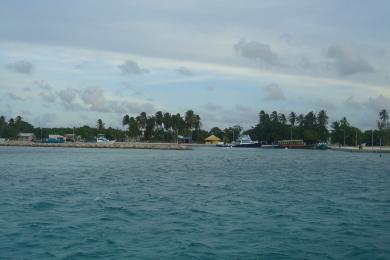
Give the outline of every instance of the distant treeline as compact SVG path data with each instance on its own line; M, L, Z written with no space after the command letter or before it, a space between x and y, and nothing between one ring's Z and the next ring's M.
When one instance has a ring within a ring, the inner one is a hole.
M389 114L385 109L379 112L378 129L375 129L363 131L351 125L345 116L339 121L335 121L330 124L330 130L328 127L328 115L324 109L316 113L312 111L305 114L299 114L292 112L286 116L285 114L274 111L270 114L262 110L259 114L259 123L254 127L246 132L257 139L263 141L264 143L271 144L284 139L303 139L306 143L311 144L319 142L328 142L329 140L333 143L338 143L342 145L358 145L362 143L377 145L389 145L390 130L388 126Z
M238 125L222 129L214 127L209 131L203 130L200 116L189 109L183 116L179 113L173 114L166 112L158 111L154 114L148 116L144 111L137 116L125 115L122 120L123 130L110 127L106 128L104 123L101 119L97 120L96 127L85 126L72 128L39 128L23 120L21 116L7 120L4 116L0 116L0 138L16 139L19 133L33 133L38 140L47 138L49 134L74 134L86 141L94 140L98 134L105 134L108 139L122 141L176 142L180 136L192 142L203 143L205 138L212 134L220 138L224 142L229 143L237 139L240 134L248 134L254 139L269 144L275 143L279 140L292 139L302 139L309 144L329 141L343 145L357 145L363 143L376 146L381 145L390 145L389 113L384 109L379 112L376 129L363 131L351 125L345 117L338 121L332 122L329 129L328 115L324 109L316 113L312 111L305 114L299 114L292 112L287 115L274 111L269 114L264 111L260 111L257 125L245 131Z

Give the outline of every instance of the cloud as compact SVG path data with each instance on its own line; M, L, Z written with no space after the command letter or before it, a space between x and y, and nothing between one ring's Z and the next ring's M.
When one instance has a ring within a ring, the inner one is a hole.
M84 103L88 105L90 105L91 110L95 110L100 111L98 110L103 109L107 102L103 91L104 90L99 87L88 87L83 90L80 96Z
M120 102L112 101L108 104L108 110L113 111L111 112L121 113L138 114L142 112L151 113L152 113L156 110L154 105L151 103L143 103L124 101Z
M20 101L24 99L23 98L13 93L9 92L6 94L9 98L10 98L16 101Z
M233 125L240 125L245 126L256 123L257 117L257 113L259 113L252 108L252 107L240 105L236 105L234 108L225 110L222 114L221 112L221 117L222 121L228 124Z
M266 65L274 65L278 64L278 58L277 54L273 52L268 44L265 44L253 41L249 42L246 42L245 40L240 40L236 45L235 43L234 48L238 54L239 54L243 57L249 59L259 61Z
M280 38L281 40L288 44L290 44L293 38L291 35L292 34L286 33L285 33L281 35Z
M326 54L327 58L331 59L332 61L331 65L337 70L338 74L342 76L346 76L359 73L370 73L375 72L373 68L367 61L362 58L357 50L353 46L342 44L334 44L329 46Z
M215 111L220 110L223 108L219 105L209 103L205 105L202 107L206 110L211 111Z
M57 94L60 99L63 103L70 104L74 102L77 96L78 92L76 89L70 88L66 88L68 89L61 90L57 92Z
M49 91L53 89L52 85L48 83L43 80L38 81L37 79L35 82L34 80L34 84L35 84L40 88L43 90Z
M68 89L64 89L57 92L57 95L59 98L63 107L68 110L74 111L77 110L83 110L83 108L79 104L75 102L79 94L79 91L75 89L71 88L66 88Z
M50 126L50 124L54 122L57 117L56 114L52 113L46 113L41 116L35 117L33 121L35 126L46 127Z
M9 70L17 73L29 75L32 74L34 67L32 63L31 62L20 60L22 61L18 61L11 63L7 64L5 67Z
M345 105L354 109L360 109L362 108L362 104L359 102L355 100L353 96L351 96L347 98L344 102Z
M365 103L367 107L379 113L380 110L385 109L389 111L390 111L390 98L386 97L382 95L380 95L376 97L369 97L366 103Z
M41 98L47 102L52 103L54 103L56 99L56 95L53 93L49 91L45 92L40 92L39 95Z
M124 75L137 75L142 74L149 73L149 70L144 68L140 68L138 64L135 62L131 60L127 60L122 64L118 66L118 67Z
M265 98L265 100L271 100L276 101L281 100L285 100L285 98L284 94L282 90L278 85L278 84L273 83L264 87L264 89L267 95Z
M182 67L184 66L181 67L176 70L181 74L187 76L192 76L193 74L193 72L186 67Z

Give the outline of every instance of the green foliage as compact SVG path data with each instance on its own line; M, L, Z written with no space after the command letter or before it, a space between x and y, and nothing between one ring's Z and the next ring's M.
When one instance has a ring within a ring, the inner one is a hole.
M258 140L268 144L275 143L279 140L288 139L302 139L309 144L321 141L326 141L329 135L327 128L328 118L324 109L317 114L311 111L305 115L301 114L297 116L296 112L291 112L287 118L283 113L278 113L277 111L273 111L269 116L263 109L259 114L259 123L252 129L246 132Z

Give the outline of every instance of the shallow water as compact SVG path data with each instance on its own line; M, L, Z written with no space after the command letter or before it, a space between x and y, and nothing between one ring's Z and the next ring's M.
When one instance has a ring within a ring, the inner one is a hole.
M337 259L341 258L358 259L390 259L390 154L368 154L327 151L302 150L198 148L191 151L180 151L47 148L0 147L0 258L9 259L112 259L131 258L154 259L265 259Z

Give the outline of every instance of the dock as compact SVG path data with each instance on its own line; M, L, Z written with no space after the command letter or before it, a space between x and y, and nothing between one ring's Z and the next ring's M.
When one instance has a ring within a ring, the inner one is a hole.
M362 147L360 150L359 147L351 146L340 146L342 147L336 146L330 146L330 149L336 151L350 152L365 153L390 153L390 148L389 146L385 146L379 147L380 146L368 147Z
M121 149L145 149L168 150L191 150L191 147L185 145L174 143L156 143L134 142L116 142L112 144L98 143L83 143L79 142L73 143L74 142L60 143L38 143L32 142L10 141L0 143L0 146L9 146L32 147L46 147L69 148L98 148Z

